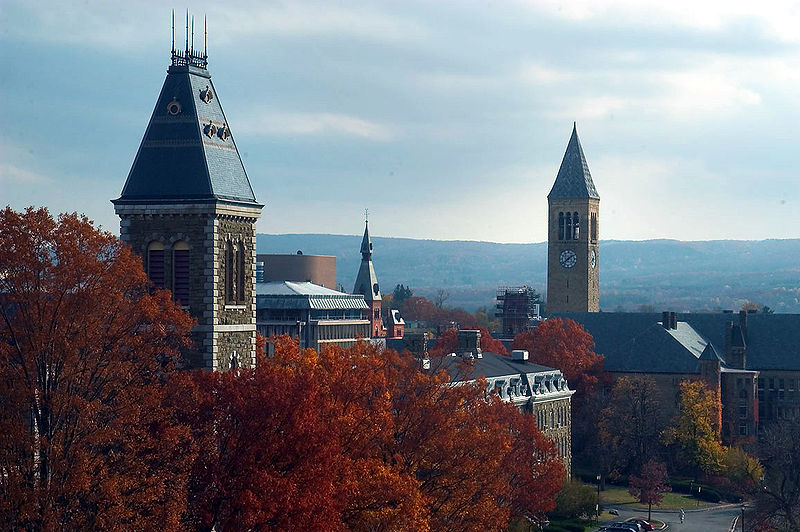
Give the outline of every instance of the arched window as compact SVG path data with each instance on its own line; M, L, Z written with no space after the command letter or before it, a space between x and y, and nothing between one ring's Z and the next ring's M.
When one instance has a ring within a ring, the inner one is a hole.
M597 214L592 212L590 226L591 240L596 243L598 237L597 218Z
M236 248L236 300L242 303L245 299L245 256L243 243L239 242Z
M575 240L579 240L580 230L579 215L576 211L573 214L573 239Z
M172 263L173 269L173 295L174 299L184 306L189 306L189 245L183 241L178 241L173 246L173 259Z
M234 271L235 267L233 246L231 242L227 240L225 250L225 298L226 302L231 302L235 299L234 288Z
M564 214L563 212L559 212L558 219L558 239L563 241L564 237Z
M572 220L571 213L567 212L565 216L565 226L566 224L565 232L565 238L566 240L570 240L572 236Z
M158 241L153 241L148 245L147 256L147 271L149 279L155 288L164 288L165 284L165 263L164 244Z

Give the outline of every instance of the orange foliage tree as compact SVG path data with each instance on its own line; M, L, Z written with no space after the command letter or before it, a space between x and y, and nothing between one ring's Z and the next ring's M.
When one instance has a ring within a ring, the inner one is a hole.
M533 419L485 394L485 382L451 387L445 372L423 372L413 358L361 342L347 349L331 345L320 352L299 349L296 343L283 336L274 340L276 353L254 369L239 370L238 375L200 374L193 376L200 399L186 412L196 420L195 434L209 455L199 457L194 467L189 508L190 521L198 529L207 530L216 522L223 528L253 528L349 530L485 530L502 526L519 513L541 516L552 508L565 472L554 445L539 432Z
M194 450L187 428L176 421L166 388L160 383L171 373L170 361L186 342L192 320L174 304L168 291L151 292L139 258L112 235L95 229L87 218L73 214L53 218L46 209L17 212L7 207L0 212L0 431L0 510L4 528L37 530L72 529L177 529L184 506L186 477Z
M524 349L529 351L531 358L534 362L561 370L568 382L570 387L577 391L573 400L573 407L579 410L581 405L593 392L602 374L604 357L593 352L594 342L590 334L578 323L570 319L552 318L541 323L536 329L518 334L512 344L512 349Z
M458 338L456 329L448 329L441 334L436 340L433 347L434 354L444 354L456 352L458 347ZM479 326L469 328L480 331L481 335L480 343L482 351L505 355L509 354L501 341L492 337L487 328Z

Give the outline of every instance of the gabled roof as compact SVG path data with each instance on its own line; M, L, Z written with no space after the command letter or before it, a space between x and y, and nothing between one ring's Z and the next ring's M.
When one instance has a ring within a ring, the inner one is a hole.
M702 356L718 358L712 344L685 322L677 322L677 329L665 329L661 323L656 322L635 334L633 337L606 356L604 367L607 371L647 373L699 373L698 362Z
M368 308L362 296L342 293L322 286L307 282L275 281L275 282L256 283L256 303L257 309L267 308L296 309L366 309Z
M756 313L748 315L747 324L746 365L748 370L800 370L800 314L768 314ZM558 313L558 317L573 319L582 325L593 336L596 352L606 357L605 368L611 371L626 371L623 369L610 369L617 359L620 347L647 328L661 320L661 313L626 313L600 312L598 313ZM725 323L733 321L737 328L739 317L735 314L718 312L716 313L679 313L677 317L679 321L686 322L697 332L714 345L718 354L723 355L725 347Z
M548 199L559 198L590 198L599 200L599 196L594 185L577 133L576 124L574 124L573 131L555 181L553 187L548 195Z
M129 204L153 202L199 203L221 201L248 204L259 207L233 138L230 127L207 69L195 62L187 62L173 53L173 62L169 69L154 110L120 197L112 202L116 204Z

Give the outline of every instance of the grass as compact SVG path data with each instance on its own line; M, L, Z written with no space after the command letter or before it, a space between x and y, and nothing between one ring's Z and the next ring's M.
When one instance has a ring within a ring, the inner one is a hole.
M647 509L647 505L639 504L629 493L627 489L614 487L607 487L605 491L601 491L601 502L605 505L625 505L637 508ZM691 497L685 494L668 492L664 496L661 505L657 506L653 506L653 510L671 510L683 508L688 509L697 507L697 499ZM705 507L712 506L711 502L699 501L699 507Z

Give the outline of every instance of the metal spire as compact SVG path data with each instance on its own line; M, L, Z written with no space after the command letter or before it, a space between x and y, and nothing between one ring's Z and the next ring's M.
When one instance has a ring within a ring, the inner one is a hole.
M189 13L187 8L186 15L186 20L185 41L185 51L188 57L189 47Z
M174 57L175 51L175 19L174 8L172 11L172 53Z
M204 15L204 58L208 59L207 58L207 18L205 14Z

